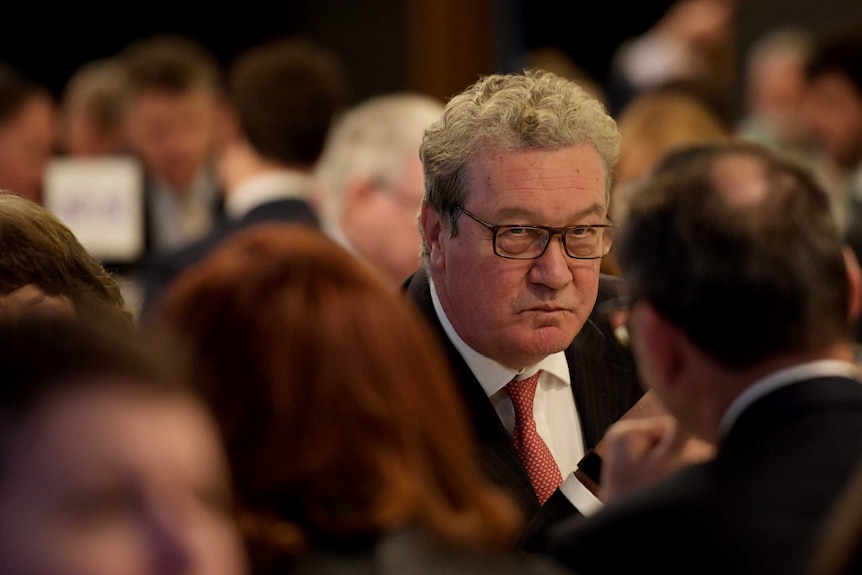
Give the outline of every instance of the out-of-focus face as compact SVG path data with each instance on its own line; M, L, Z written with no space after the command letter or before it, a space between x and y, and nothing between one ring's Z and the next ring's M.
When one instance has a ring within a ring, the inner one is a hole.
M123 131L120 126L106 128L99 125L83 106L74 106L67 110L62 135L62 143L65 153L72 156L102 156L123 153L126 148Z
M57 117L55 103L46 97L38 97L30 100L19 111L0 127L0 187L14 192L32 201L41 202L44 172L55 151L57 136Z
M792 131L799 122L799 112L805 90L804 61L801 56L790 53L777 53L762 62L749 75L749 99L752 110L763 117L778 130L781 137L797 137L795 133L786 134L788 130Z
M553 236L544 254L535 260L514 260L498 257L493 252L491 231L461 213L457 236L450 238L450 230L433 209L423 206L422 223L429 249L432 276L443 308L459 336L475 350L509 367L519 369L567 347L587 320L597 297L600 259L578 260L566 256L558 234ZM606 223L605 174L599 155L592 146L587 144L550 151L523 150L491 153L474 158L470 166L471 189L464 208L492 225L542 225L556 227Z
M66 295L52 295L47 293L35 284L27 284L6 294L0 292L0 316L6 316L11 317L27 313L38 313L50 315L74 317L76 312L73 302Z
M245 554L228 505L229 489L226 466L214 424L198 404L175 396L128 392L94 385L82 390L57 394L44 402L17 427L3 447L4 457L0 479L0 572L11 575L168 575L172 574L243 575L247 572Z
M862 160L862 94L845 78L837 74L824 74L810 83L807 92L804 108L806 126L816 141L820 142L832 160L842 169L854 169Z
M424 181L421 161L417 154L409 157L399 178L390 184L374 184L375 189L367 192L361 201L348 200L340 224L351 243L366 261L373 265L392 286L397 288L408 276L420 267L421 260L420 256L421 238L417 223L417 216L424 193Z
M195 89L179 95L162 91L151 90L136 94L127 111L126 124L129 147L138 155L152 176L181 192L187 192L194 183L197 176L210 160L216 142L219 105L216 97L211 93L202 89Z

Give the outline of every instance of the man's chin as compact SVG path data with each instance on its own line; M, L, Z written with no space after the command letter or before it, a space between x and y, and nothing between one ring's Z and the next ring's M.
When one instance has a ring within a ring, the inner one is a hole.
M562 327L556 326L544 326L546 327L534 328L531 332L529 338L523 342L522 351L525 355L528 355L541 358L561 351L565 349L570 345L577 332L569 326Z

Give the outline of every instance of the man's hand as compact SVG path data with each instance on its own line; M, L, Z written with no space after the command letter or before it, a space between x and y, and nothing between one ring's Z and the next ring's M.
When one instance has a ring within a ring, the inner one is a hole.
M656 415L651 417L620 420L609 428L603 440L603 461L601 487L601 499L605 502L634 490L652 485L666 478L685 466L705 461L714 456L714 445L680 430L675 418L669 415Z

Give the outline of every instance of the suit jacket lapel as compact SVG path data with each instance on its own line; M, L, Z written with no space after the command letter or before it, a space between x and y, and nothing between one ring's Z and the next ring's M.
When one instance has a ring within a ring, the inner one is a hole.
M497 413L482 387L446 334L436 315L431 298L427 273L422 269L406 280L404 285L409 298L415 303L437 333L438 339L442 342L452 370L461 393L479 445L480 454L487 473L497 483L508 488L524 510L530 515L536 512L540 506L536 497L530 480L515 450L510 435L503 425Z

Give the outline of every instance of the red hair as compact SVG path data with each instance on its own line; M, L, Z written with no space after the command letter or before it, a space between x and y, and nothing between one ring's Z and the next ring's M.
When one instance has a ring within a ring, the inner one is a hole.
M297 226L269 225L236 234L210 257L180 278L167 293L156 316L188 342L198 360L196 374L222 425L233 466L240 505L258 519L268 516L296 528L279 533L342 541L407 525L420 525L452 542L500 549L513 543L520 517L509 498L483 475L471 430L444 353L424 320L400 292L392 293L358 259L316 230Z

